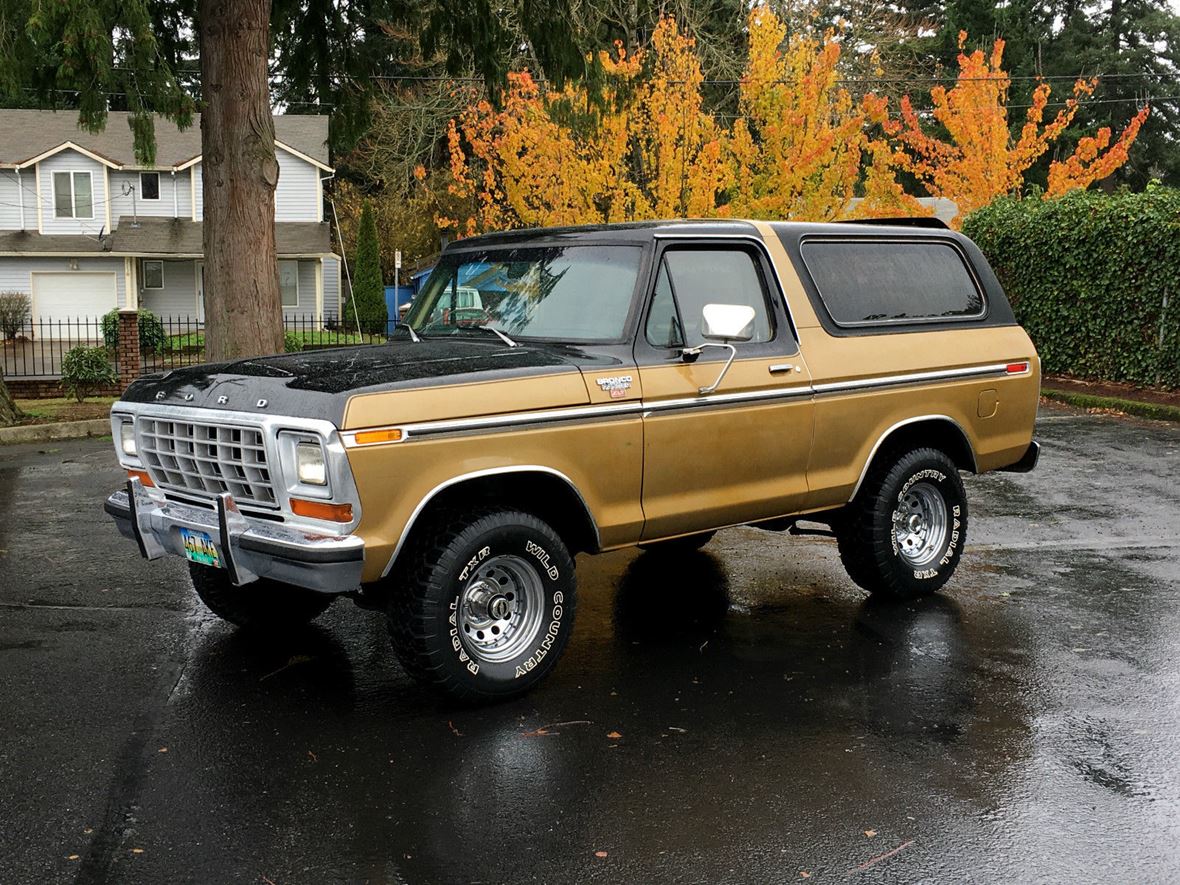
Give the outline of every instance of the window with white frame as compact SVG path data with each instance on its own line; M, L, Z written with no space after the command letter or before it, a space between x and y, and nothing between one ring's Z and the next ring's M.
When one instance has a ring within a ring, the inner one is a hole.
M141 275L142 283L143 290L158 290L164 288L163 267L163 260L142 260L141 265L142 271Z
M89 219L94 217L94 211L91 173L87 171L75 171L71 172L53 172L53 184L54 213L56 218L68 218Z
M299 300L298 273L298 261L278 261L281 303L284 308L293 308L298 306Z
M139 192L141 199L148 201L158 201L160 198L160 177L158 172L146 172L140 172L140 190Z

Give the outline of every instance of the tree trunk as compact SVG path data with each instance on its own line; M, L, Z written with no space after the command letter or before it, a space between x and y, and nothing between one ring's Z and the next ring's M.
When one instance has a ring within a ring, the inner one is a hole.
M202 163L204 210L205 353L210 362L283 351L283 327L275 244L275 189L278 177L268 80L270 0L199 0L200 59L202 91Z
M24 417L24 413L18 408L10 394L5 382L2 367L0 367L0 426L11 426Z

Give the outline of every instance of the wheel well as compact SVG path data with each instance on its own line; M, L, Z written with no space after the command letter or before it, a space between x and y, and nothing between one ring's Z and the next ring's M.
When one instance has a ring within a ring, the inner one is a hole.
M950 419L934 417L910 422L891 429L879 443L865 470L865 474L882 458L918 448L934 448L942 451L950 457L958 469L973 473L977 471L974 453L968 438L960 426Z
M411 535L430 523L433 517L443 511L463 511L478 507L494 506L498 508L519 510L529 513L546 522L557 532L572 554L597 551L599 544L596 525L583 499L571 483L559 475L536 470L523 470L471 477L446 487L434 495L418 515L411 529Z

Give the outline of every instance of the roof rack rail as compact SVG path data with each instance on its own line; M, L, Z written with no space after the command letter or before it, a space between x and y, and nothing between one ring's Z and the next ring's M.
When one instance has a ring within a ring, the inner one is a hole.
M835 222L842 224L853 224L891 226L899 226L946 230L950 227L939 218L931 216L929 217L871 218L842 220Z

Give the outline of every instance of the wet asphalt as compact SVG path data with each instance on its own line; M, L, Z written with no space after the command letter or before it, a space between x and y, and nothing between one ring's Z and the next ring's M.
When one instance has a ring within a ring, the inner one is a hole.
M407 681L392 658L382 616L340 601L312 626L284 640L261 641L236 634L198 606L179 560L145 564L100 513L102 498L120 479L106 440L0 448L0 882L811 882L1180 881L1180 426L1045 409L1037 433L1046 447L1037 473L968 478L973 521L966 555L947 593L909 606L870 602L843 576L832 542L737 529L723 532L699 554L675 561L630 550L578 561L581 599L574 638L556 673L529 697L485 710L454 709Z

